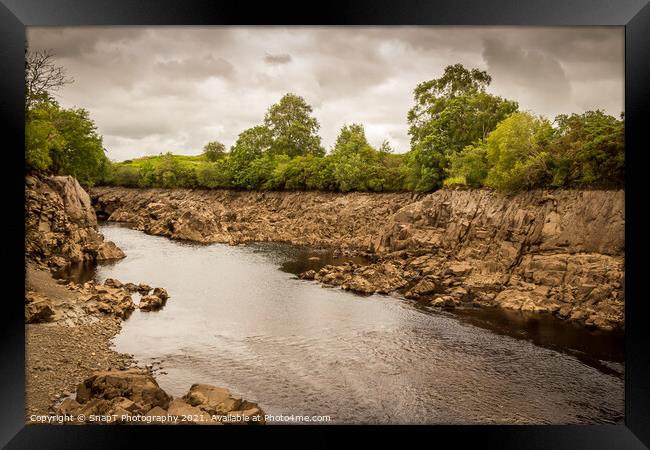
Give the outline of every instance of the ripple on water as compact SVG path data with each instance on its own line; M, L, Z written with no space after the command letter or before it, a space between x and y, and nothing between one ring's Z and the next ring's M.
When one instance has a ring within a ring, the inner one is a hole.
M135 311L114 341L117 350L132 353L143 363L160 362L164 369L157 377L161 386L173 395L183 395L195 381L224 386L259 404L270 414L330 415L335 423L605 423L623 420L623 380L565 353L463 321L453 315L431 312L402 300L386 296L361 297L336 289L322 289L318 284L296 280L293 275L279 269L294 257L309 257L302 248L292 253L292 246L203 246L175 242L121 227L101 226L104 235L126 251L127 257L117 263L98 267L94 275L100 281L111 276L125 282L141 282L166 288L171 297L163 311L145 313Z

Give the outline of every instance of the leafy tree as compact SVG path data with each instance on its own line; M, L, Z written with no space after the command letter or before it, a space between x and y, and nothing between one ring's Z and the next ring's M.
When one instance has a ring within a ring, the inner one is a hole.
M351 124L342 127L337 138L331 155L332 171L338 189L344 192L355 190L363 191L368 190L368 167L376 162L377 158L377 152L371 147L366 138L363 125L359 124Z
M79 182L91 185L101 179L108 163L103 146L102 138L97 132L95 124L89 117L89 113L83 109L61 109L54 118L53 122L65 142L60 152L53 152L53 167L55 172L74 176Z
M237 187L246 187L249 183L245 180L250 176L246 172L251 164L257 159L261 158L266 153L268 153L273 141L271 132L266 126L256 126L246 130L239 135L237 140L231 150L230 161L232 165L233 177L233 184Z
M206 144L203 149L203 154L207 160L212 162L216 161L221 158L226 154L225 146L221 143L217 141L213 141Z
M394 151L388 140L384 140L378 149L379 152L383 154L390 154L394 153Z
M324 150L321 146L321 140L317 133L320 127L319 123L312 115L312 108L302 97L288 93L276 104L272 105L265 115L264 126L269 130L271 137L271 153L275 155L284 154L290 157L310 155L323 156Z
M231 186L232 180L232 175L229 164L227 159L223 158L214 163L208 163L200 165L196 170L196 174L198 185L202 187L213 188L226 188Z
M440 186L449 163L449 157L474 142L485 137L503 119L518 109L517 103L485 92L491 81L491 77L487 72L476 69L469 70L460 64L447 67L440 78L427 81L419 84L414 91L415 105L407 115L413 155L409 158L410 170L408 181L410 187L420 191L428 191Z
M487 158L490 165L485 184L498 190L513 191L532 187L542 184L548 173L549 155L546 148L553 133L551 125L548 120L525 112L520 112L512 115L498 124L496 128L486 139L486 146Z
M625 162L624 121L605 114L601 111L588 111L583 114L561 115L556 117L557 131L551 147L554 166L552 177L552 184L556 186L579 185L624 186Z
M470 186L479 187L483 185L488 173L489 165L487 157L487 149L484 141L480 141L473 145L466 146L463 151L451 157L451 164L450 173L455 182L461 182Z
M25 134L26 140L26 165L29 170L48 171L52 165L52 155L61 152L65 144L64 140L55 126L52 121L53 107L48 107L48 105L43 105L42 107L30 110L27 117Z

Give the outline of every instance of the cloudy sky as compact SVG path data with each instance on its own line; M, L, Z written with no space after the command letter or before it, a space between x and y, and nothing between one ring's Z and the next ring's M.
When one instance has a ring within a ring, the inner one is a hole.
M302 96L313 106L325 147L330 149L342 124L357 122L364 123L371 144L378 145L387 138L399 153L409 150L406 115L413 102L413 90L418 83L440 76L447 65L458 63L486 70L494 77L489 92L519 101L520 108L548 116L599 108L617 117L624 109L624 32L622 27L541 28L506 27L95 27L53 28L29 28L28 47L51 50L75 82L60 91L58 99L64 107L82 107L89 110L103 137L109 158L116 161L169 151L181 154L199 154L206 141L219 140L229 148L242 130L262 122L266 109L289 91Z

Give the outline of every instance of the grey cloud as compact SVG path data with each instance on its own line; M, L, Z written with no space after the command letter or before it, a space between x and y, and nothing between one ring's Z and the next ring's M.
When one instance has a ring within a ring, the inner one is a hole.
M567 106L566 105L571 96L571 85L560 63L554 58L538 50L524 49L515 44L509 44L499 39L485 39L484 44L483 56L488 66L488 71L492 76L496 86L500 86L504 89L518 89L526 96L535 96L540 109L544 112L554 108Z
M233 75L235 71L234 65L225 59L210 55L205 57L190 57L179 60L175 60L159 62L155 63L155 70L160 71L162 75L173 79L194 80L198 80L211 77L222 77L227 78Z
M276 65L289 64L292 60L291 55L284 53L286 54L275 54L277 55L267 53L264 58L264 60L267 64Z
M205 142L217 139L229 147L243 130L262 121L266 109L289 91L302 96L313 106L325 147L330 149L343 123L364 122L371 143L378 146L386 137L400 151L408 151L406 114L413 101L413 88L419 83L439 76L446 65L459 63L488 70L493 77L491 92L519 101L522 108L548 115L599 108L617 116L623 108L623 29L602 27L549 28L494 27L112 27L28 28L28 46L37 49L51 48L75 82L61 90L59 100L63 106L87 107L104 137L110 158L117 160L167 151L188 154L198 153Z

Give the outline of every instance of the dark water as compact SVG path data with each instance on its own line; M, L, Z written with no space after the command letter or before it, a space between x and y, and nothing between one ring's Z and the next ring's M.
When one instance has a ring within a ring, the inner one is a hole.
M184 394L194 382L202 382L226 387L261 405L268 414L329 415L334 423L587 423L620 422L623 418L622 340L611 334L590 332L541 315L526 316L494 310L437 311L405 299L376 295L364 297L301 280L291 273L329 263L332 254L281 244L259 244L247 246L199 245L176 242L111 224L101 226L102 233L125 251L128 257L116 263L78 272L76 277L93 276L99 281L110 278L165 287L172 297L161 312L134 312L114 341L117 350L134 354L140 362L158 367L157 378L162 387L176 397Z

